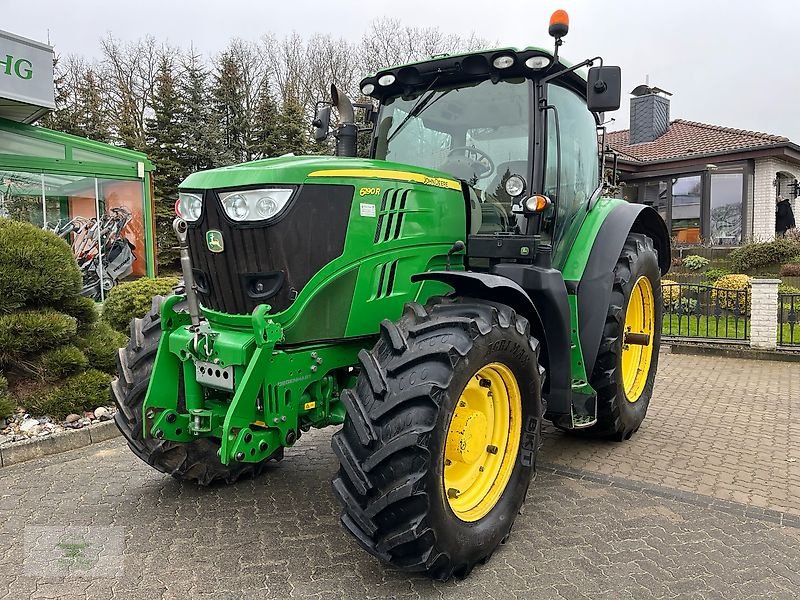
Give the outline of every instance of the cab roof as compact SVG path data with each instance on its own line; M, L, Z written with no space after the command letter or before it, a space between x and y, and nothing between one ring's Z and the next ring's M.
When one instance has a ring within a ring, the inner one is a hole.
M480 50L457 54L435 55L429 59L395 66L383 69L361 81L360 87L362 91L366 88L370 93L364 95L380 100L385 97L407 94L421 88L434 87L430 84L435 81L437 87L441 86L488 79L507 79L554 73L569 68L572 64L560 58L553 64L554 52L538 47L530 46L523 49L510 47ZM586 76L584 69L566 75L573 87L577 89L584 88L585 94ZM550 64L543 68L533 69L525 64L531 57L542 57L550 60ZM495 60L508 55L514 60L511 65L504 68L495 67ZM373 86L370 91L368 85Z

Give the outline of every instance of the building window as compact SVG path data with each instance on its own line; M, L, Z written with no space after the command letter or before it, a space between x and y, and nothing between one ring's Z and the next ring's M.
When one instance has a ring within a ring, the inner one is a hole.
M701 214L702 192L702 177L698 175L672 178L672 198L671 231L673 237L680 243L695 244L701 242Z
M744 175L742 171L734 173L711 173L710 223L709 232L710 240L713 245L737 245L741 243L742 237L742 219Z
M669 181L665 180L646 182L644 185L644 204L652 207L657 211L665 222L668 222L669 217L668 213L669 205Z

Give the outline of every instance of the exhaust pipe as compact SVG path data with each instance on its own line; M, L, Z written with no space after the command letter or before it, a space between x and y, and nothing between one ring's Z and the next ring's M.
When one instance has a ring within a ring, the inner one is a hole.
M335 134L336 138L336 156L355 157L357 154L357 142L358 128L355 122L355 116L353 104L347 96L336 87L333 83L331 86L331 100L339 115L339 125Z
M187 300L188 308L193 330L198 329L200 322L200 313L199 302L197 296L197 287L193 275L191 261L189 254L188 238L187 233L188 227L186 222L178 216L173 222L173 228L178 238L179 246L181 268L184 280L185 293Z

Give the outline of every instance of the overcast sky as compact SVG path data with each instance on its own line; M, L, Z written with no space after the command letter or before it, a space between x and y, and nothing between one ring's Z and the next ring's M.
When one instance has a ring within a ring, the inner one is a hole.
M217 52L233 37L255 40L268 31L276 34L324 32L358 41L374 18L384 16L400 17L405 23L421 26L436 25L446 31L467 33L473 30L480 36L504 45L551 47L547 26L550 13L557 8L567 9L572 23L561 54L574 62L599 54L609 63L622 66L624 99L611 130L628 127L627 93L648 76L651 84L672 92L671 117L784 135L800 143L800 2L794 0L668 1L624 0L573 0L555 3L548 0L412 0L374 1L248 0L0 0L0 28L41 41L50 40L60 54L76 53L91 57L99 55L98 39L108 32L121 39L133 40L149 34L179 46L191 45L209 55Z

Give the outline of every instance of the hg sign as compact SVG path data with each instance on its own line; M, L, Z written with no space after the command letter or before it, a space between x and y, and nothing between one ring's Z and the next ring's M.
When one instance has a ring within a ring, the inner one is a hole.
M4 60L0 59L0 68L3 68L3 74L10 76L15 76L21 79L28 80L33 76L33 66L31 62L24 58L16 58L10 54L7 54Z
M18 36L6 31L0 30L0 117L30 124L54 108L53 50L50 46Z

